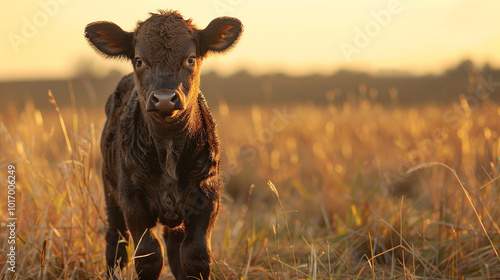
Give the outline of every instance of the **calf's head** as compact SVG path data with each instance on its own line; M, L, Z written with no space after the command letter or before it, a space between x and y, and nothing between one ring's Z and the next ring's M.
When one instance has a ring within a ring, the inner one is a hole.
M85 36L94 47L108 57L124 58L130 60L133 66L136 84L136 89L142 108L149 112L153 112L168 117L173 116L196 102L199 89L199 79L202 60L210 53L220 53L229 49L238 39L242 31L242 24L238 19L226 17L215 18L204 30L197 29L190 20L184 20L179 13L171 11L159 11L158 15L153 13L146 21L139 22L135 30L131 32L124 31L117 25L111 22L97 22L89 24L85 30Z

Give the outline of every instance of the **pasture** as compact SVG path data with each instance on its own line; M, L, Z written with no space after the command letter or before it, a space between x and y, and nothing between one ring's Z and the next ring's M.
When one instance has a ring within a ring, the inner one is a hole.
M500 277L500 183L497 179L500 171L500 106L486 97L473 103L473 92L463 89L468 95L457 95L456 102L448 105L393 106L379 104L377 94L359 86L360 96L335 105L335 94L325 92L328 102L320 105L311 102L276 105L242 106L207 98L216 119L223 148L225 187L223 206L212 236L212 279L488 279ZM99 142L104 120L104 106L86 107L72 106L61 108L52 99L53 107L41 111L28 101L23 108L10 107L0 113L1 181L0 275L5 279L98 279L105 277L105 211L100 170L102 163ZM9 250L7 224L7 167L10 163L16 167L16 198L17 236L16 275L7 271L6 255ZM130 262L122 274L123 279L135 279L133 266ZM174 279L165 266L161 279ZM129 255L134 255L133 247L129 247Z

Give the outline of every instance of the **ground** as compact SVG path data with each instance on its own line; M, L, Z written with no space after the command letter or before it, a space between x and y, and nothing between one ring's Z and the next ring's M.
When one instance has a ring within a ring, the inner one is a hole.
M500 107L489 99L473 104L468 96L457 97L456 103L442 106L424 105L406 108L379 104L375 95L336 104L332 102L320 105L311 103L245 107L229 105L222 101L212 109L218 123L224 153L223 172L226 184L222 210L212 238L213 261L212 279L480 279L500 277L500 218L499 197L500 146L499 137ZM56 107L41 111L28 101L23 108L3 111L0 116L0 136L1 198L7 197L8 164L14 165L16 170L15 216L18 220L16 276L7 270L6 255L9 250L7 223L7 198L1 201L0 273L19 279L93 279L105 276L104 241L106 222L100 169L102 162L98 143L104 122L103 108ZM121 276L125 279L135 279L133 266L128 266ZM161 279L173 279L166 265Z

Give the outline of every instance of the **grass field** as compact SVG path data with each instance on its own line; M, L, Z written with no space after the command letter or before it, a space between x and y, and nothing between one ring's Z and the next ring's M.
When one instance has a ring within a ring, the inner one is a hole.
M213 234L213 279L475 279L500 278L500 184L498 180L500 165L500 107L487 99L474 103L463 95L452 105L442 107L432 106L413 108L384 107L376 103L376 93L341 105L333 105L333 96L328 96L332 103L319 106L313 104L240 107L233 107L222 102L212 108L217 120L224 151L223 169L226 185L222 211ZM103 108L57 108L41 112L28 101L22 111L11 108L0 114L1 217L0 244L0 272L4 279L99 279L105 275L105 213L100 168L102 161L98 144L104 121ZM15 165L17 234L16 275L7 271L7 181L9 164ZM135 279L133 266L129 265L122 273L123 279ZM161 279L173 279L166 265Z

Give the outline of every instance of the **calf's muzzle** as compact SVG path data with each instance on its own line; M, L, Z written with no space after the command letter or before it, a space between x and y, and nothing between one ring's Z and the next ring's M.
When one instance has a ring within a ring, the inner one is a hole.
M184 99L182 94L180 94L175 90L159 90L152 93L149 98L146 109L148 112L155 111L168 112L172 112L175 110L180 110L184 109Z

